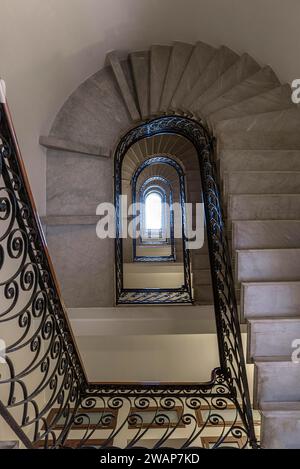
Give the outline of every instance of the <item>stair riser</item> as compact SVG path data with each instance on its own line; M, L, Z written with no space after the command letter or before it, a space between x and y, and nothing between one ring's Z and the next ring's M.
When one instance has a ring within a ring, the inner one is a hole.
M300 400L300 388L299 384L300 380L300 364L295 364L291 362L282 362L284 363L277 362L261 363L257 362L256 366L257 402L295 402Z
M150 56L148 51L145 52L132 54L130 57L132 66L135 85L139 102L139 106L142 118L145 119L149 114L150 85L149 81L150 71Z
M198 269L209 269L210 267L209 257L208 254L201 254L193 256L192 260L193 264L193 268Z
M219 157L220 165L220 171L223 177L225 172L234 171L300 171L300 151L274 151L268 150L264 151L246 150L225 150L220 153Z
M199 286L195 286L194 289L194 299L197 304L213 304L213 293L211 285L203 285Z
M209 270L207 270L193 269L193 284L194 286L209 285L211 284L211 275Z
M300 113L298 107L285 110L265 113L221 121L216 126L216 132L233 131L262 131L260 130L269 131L298 131L300 124Z
M224 174L224 179L223 192L225 197L232 194L300 194L300 173L294 172L287 173L285 172L279 173L255 172L251 173L243 172L238 173Z
M296 282L294 283L252 284L242 284L241 289L241 313L247 318L276 317L295 317L299 316L300 306L300 282Z
M262 131L253 132L233 131L233 132L219 133L218 146L219 150L227 149L230 150L288 150L300 150L300 134L293 132L266 132Z
M121 61L117 56L115 52L111 52L113 53L108 54L108 59L113 71L121 93L130 115L133 121L137 121L140 120L140 115L136 105L133 93L134 86L132 84L132 80L130 76L130 68L127 61Z
M290 357L294 349L292 347L293 341L300 338L300 319L292 321L280 319L278 320L274 319L266 322L251 322L249 327L250 331L249 346L249 358L270 357L278 357L283 356Z
M287 85L275 88L272 90L241 102L233 106L225 108L210 115L209 119L214 126L219 122L228 119L269 112L278 111L294 107L291 100L291 95L292 93L290 87Z
M238 251L236 257L236 267L235 269L238 282L256 282L260 281L264 282L275 281L291 281L300 279L300 249L281 250L269 250L247 251Z
M232 242L233 250L252 249L292 248L300 247L300 221L241 221L239 222L234 222L232 229Z
M271 195L262 197L258 195L257 196L243 195L234 195L229 197L229 202L228 217L231 221L235 220L295 220L300 219L300 195L277 195L273 196Z
M300 434L299 430L300 424L300 417L296 418L293 414L289 413L290 414L285 416L271 417L262 417L262 421L261 444L262 449L300 449Z
M194 108L194 105L199 97L216 81L219 76L220 76L235 63L239 59L238 55L231 50L225 47L221 47L216 53L204 71L199 78L197 82L189 94L185 99L183 103L185 108L190 109L197 110L197 107Z
M210 115L215 116L215 113L224 109L232 106L261 94L265 93L279 86L280 82L270 67L263 67L263 69L236 86L226 93L210 103L210 107L207 111Z
M206 115L210 114L211 110L210 104L219 97L227 92L235 86L247 78L255 73L259 70L259 66L251 57L246 54L244 54L241 58L234 63L226 72L221 75L218 79L199 99L197 103L198 110L202 107L202 112Z
M170 106L171 101L176 90L179 84L185 69L188 63L193 51L194 47L190 44L175 42L172 51L170 58L169 65L164 85L164 87L161 99L160 108L161 111L167 111Z
M170 57L172 49L170 46L161 46L157 45L151 47L150 69L150 111L152 115L158 114L159 110L160 102L162 94L166 76L169 64Z
M182 77L179 85L175 93L171 103L171 107L175 109L181 106L185 98L191 91L196 82L207 66L212 59L214 54L216 50L212 47L206 44L200 42L196 44L192 54Z

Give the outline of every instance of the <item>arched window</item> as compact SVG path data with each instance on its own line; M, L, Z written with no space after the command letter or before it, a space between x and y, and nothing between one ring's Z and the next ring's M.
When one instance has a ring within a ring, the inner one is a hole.
M146 230L155 231L161 231L163 227L163 202L161 194L157 192L150 192L145 199L145 226Z

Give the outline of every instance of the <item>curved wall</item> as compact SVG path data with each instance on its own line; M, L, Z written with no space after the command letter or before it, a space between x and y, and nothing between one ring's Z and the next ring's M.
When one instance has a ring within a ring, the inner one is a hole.
M214 45L224 44L240 52L246 51L262 63L269 63L283 81L290 81L300 76L300 49L299 32L300 0L107 0L28 0L24 2L17 0L1 0L0 73L7 83L9 100L34 193L40 213L44 215L46 206L45 189L46 172L45 153L38 145L38 135L48 133L55 115L66 99L79 84L102 67L107 50L123 48L129 50L147 48L151 43L168 42L178 40L195 42L199 39Z

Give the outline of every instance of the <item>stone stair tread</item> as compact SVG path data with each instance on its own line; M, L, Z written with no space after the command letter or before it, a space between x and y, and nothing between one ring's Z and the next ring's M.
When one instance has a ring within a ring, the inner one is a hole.
M152 45L150 51L150 112L153 116L159 112L160 103L167 72L169 64L171 54L172 50L172 46L166 45Z
M260 403L265 401L272 402L272 401L279 402L294 402L300 400L300 390L299 386L300 372L299 364L296 364L291 361L291 357L289 357L290 361L287 361L287 357L265 357L261 360L255 360L255 381L256 385L254 391L255 391L254 400L256 406L259 407Z
M214 126L219 122L224 120L256 114L292 108L296 106L292 103L291 96L292 93L290 85L281 85L264 93L256 95L248 99L242 101L236 104L219 110L209 115L209 119Z
M264 170L268 171L273 170L300 170L300 150L222 150L219 155L220 167L220 172L222 176L224 172L231 170L255 170L257 171Z
M241 316L250 319L264 317L299 317L300 307L300 281L285 281L273 282L242 282L241 287Z
M300 248L284 248L282 249L258 249L236 250L236 260L235 269L237 281L242 282L269 281L276 281L285 280L287 281L300 280Z
M193 268L193 284L194 286L201 285L211 285L211 274L210 269L197 269Z
M243 171L225 171L223 175L223 192L225 197L229 194L261 194L274 193L274 188L276 194L285 193L300 193L300 171Z
M198 97L202 95L217 79L221 75L235 62L236 62L240 56L230 49L222 45L216 52L214 56L207 66L203 73L202 73L190 92L185 98L183 103L183 107L190 110L197 110L193 106Z
M237 195L230 195L228 205L228 218L231 220L255 220L259 219L263 220L267 219L282 220L293 219L291 220L300 219L300 194L266 194L262 199L261 195L245 194L247 195L239 194Z
M247 355L249 361L271 361L271 357L275 360L282 360L282 357L286 357L286 361L291 361L291 357L293 349L292 346L293 341L299 336L300 330L300 317L297 318L293 317L285 318L273 317L275 318L255 319L248 319L249 326L248 345Z
M122 65L121 60L118 55L117 51L111 51L107 56L108 61L111 66L120 89L121 94L127 107L129 113L133 121L137 121L140 120L140 115L138 110L127 79L125 73L124 68Z
M149 113L150 87L150 56L149 51L138 51L130 54L130 58L132 66L133 74L134 81L139 104L140 111L142 119L146 119L148 117Z
M221 132L218 136L218 142L219 148L224 148L232 150L241 150L245 149L254 150L300 150L300 134L292 131L282 131L278 132L274 131L232 131L228 132Z
M169 107L174 94L183 75L185 68L189 61L193 51L194 45L178 41L174 42L170 58L161 99L160 106L160 111L167 111Z
M265 252L270 253L275 252L275 253L279 252L286 253L293 251L300 252L300 247L298 248L268 248L258 249L254 248L246 249L239 249L235 251L238 253L260 253Z
M274 364L278 363L282 364L293 365L292 361L291 360L291 356L284 355L282 356L274 356L276 357L268 356L264 356L256 357L255 360L256 364L260 365L269 364L269 363Z
M273 323L282 323L280 322L289 323L299 323L300 321L300 308L299 310L299 317L279 316L273 317L265 316L261 316L258 318L251 318L251 316L248 320L249 323L254 324L261 324L268 323L266 324Z
M279 86L280 82L271 67L268 66L264 67L253 75L235 86L229 91L210 103L210 107L208 111L210 116L225 108L231 107L239 103L271 90Z
M296 417L294 418L299 418L300 416L300 401L290 402L269 402L265 401L260 403L260 408L261 412L265 415L268 415L269 412L271 416L274 413L278 414L283 413L291 413L290 416L291 418ZM294 414L296 411L297 415Z
M217 50L213 47L200 41L196 43L193 51L188 63L187 63L186 67L176 91L172 99L171 103L171 107L175 109L179 108L184 100L185 96L189 94L199 77L204 71L209 62L211 61L216 51Z
M217 133L221 131L235 131L239 130L250 131L258 131L262 130L269 131L298 131L300 124L300 111L298 107L292 107L278 111L273 111L241 117L224 120L221 121L216 124L215 129Z
M248 54L244 53L239 59L216 80L217 81L199 97L194 107L201 110L204 115L210 115L210 103L217 99L220 96L224 94L241 82L258 71L260 68L257 62Z

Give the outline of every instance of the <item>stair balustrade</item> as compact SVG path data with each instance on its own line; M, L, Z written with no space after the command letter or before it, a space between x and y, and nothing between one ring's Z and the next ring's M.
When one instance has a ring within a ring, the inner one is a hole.
M214 440L209 446L214 448L230 446L234 443L240 448L257 447L253 421L231 265L213 157L214 142L206 128L200 123L186 117L166 116L144 123L130 131L120 142L116 155L116 184L120 183L119 164L130 146L142 137L166 133L173 133L189 139L197 149L200 165L206 216L220 360L220 367L212 371L211 381L203 383L89 383L74 338L48 251L40 221L34 203L7 103L3 102L0 109L0 153L1 173L0 196L0 290L1 300L0 323L1 339L5 345L5 352L1 355L0 415L15 433L23 446L29 448L96 447L100 449L115 446L125 448L142 447L149 434L153 440L153 448L171 447L176 438L184 436L183 448L204 446L210 429L214 429ZM116 255L118 260L120 246L118 237L116 243ZM116 286L120 289L120 272L117 272ZM194 367L200 366L200 358L195 357ZM105 363L98 363L105 368Z

